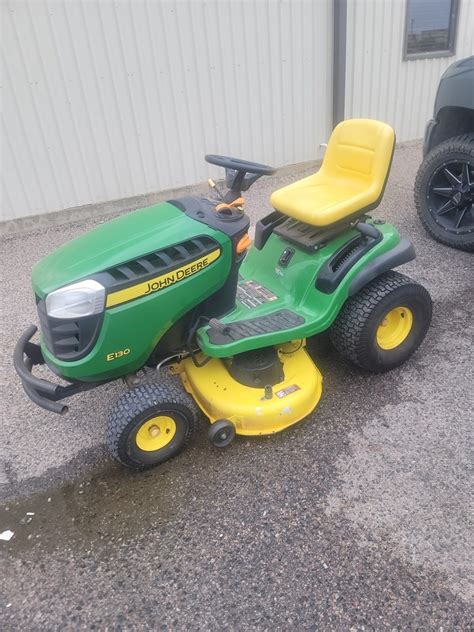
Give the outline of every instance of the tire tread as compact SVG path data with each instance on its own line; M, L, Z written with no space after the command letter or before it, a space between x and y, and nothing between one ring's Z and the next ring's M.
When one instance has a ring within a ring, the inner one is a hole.
M134 417L142 413L152 406L164 402L177 405L187 409L188 429L184 442L175 456L187 445L191 442L196 430L197 424L198 411L194 401L173 378L167 378L158 383L150 383L137 386L124 393L118 400L112 408L109 416L106 433L106 443L110 453L116 460L127 467L131 466L129 462L124 461L120 453L120 444L123 431ZM137 469L144 470L153 467L153 465L138 464L133 466Z
M446 235L439 231L434 230L427 220L425 214L430 212L425 206L423 196L423 180L428 172L432 170L432 166L443 154L447 154L459 152L464 152L474 158L474 133L466 133L447 140L433 148L424 159L419 168L415 179L414 192L415 204L417 213L424 228L433 238L439 242L454 248L464 250L470 252L474 252L474 233L471 242L464 243L452 237L446 231Z
M367 357L367 347L368 343L366 325L374 310L382 300L396 290L406 286L416 286L421 293L426 293L425 299L431 304L431 299L427 290L408 277L395 271L390 271L377 277L365 286L356 294L347 300L333 324L330 330L331 341L340 353L355 364L364 369L374 372L378 372ZM422 338L412 350L413 354L421 343Z

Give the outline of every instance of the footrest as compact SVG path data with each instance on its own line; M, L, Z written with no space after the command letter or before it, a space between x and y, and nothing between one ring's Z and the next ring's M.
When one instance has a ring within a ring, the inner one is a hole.
M224 332L222 329L216 329L211 326L207 331L208 336L211 343L217 345L224 345L234 341L293 328L304 323L305 319L301 316L287 309L282 309L261 317L226 323L227 328Z

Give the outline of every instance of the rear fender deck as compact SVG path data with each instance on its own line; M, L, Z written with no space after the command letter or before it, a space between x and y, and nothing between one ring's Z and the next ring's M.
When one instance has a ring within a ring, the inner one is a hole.
M325 330L331 325L348 297L351 282L371 261L392 249L400 242L399 232L392 225L384 223L376 225L383 237L350 268L333 291L324 292L317 289L316 280L320 271L330 258L346 243L359 233L351 228L311 254L288 242L278 235L272 234L261 251L252 247L242 265L235 310L219 320L228 328L223 331L207 326L201 327L197 333L198 344L204 353L211 357L225 357L262 347L280 344L293 340L309 337ZM293 251L288 262L279 263L285 248Z

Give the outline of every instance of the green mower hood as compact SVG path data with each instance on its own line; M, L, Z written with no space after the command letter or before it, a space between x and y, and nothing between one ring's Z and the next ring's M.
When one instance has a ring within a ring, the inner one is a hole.
M35 293L40 298L44 298L51 291L86 278L96 273L184 240L199 235L210 235L219 240L219 233L205 225L190 218L169 202L164 202L129 213L104 223L85 234L63 245L35 265L32 272L32 282Z

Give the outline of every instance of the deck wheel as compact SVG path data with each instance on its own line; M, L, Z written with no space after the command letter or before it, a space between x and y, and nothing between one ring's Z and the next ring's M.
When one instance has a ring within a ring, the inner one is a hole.
M208 431L208 437L211 444L219 448L224 448L231 444L236 435L236 430L234 425L230 420L221 419L211 424Z

